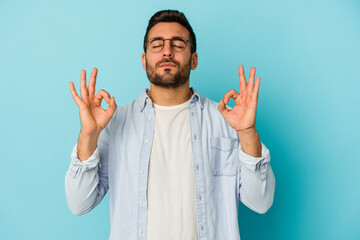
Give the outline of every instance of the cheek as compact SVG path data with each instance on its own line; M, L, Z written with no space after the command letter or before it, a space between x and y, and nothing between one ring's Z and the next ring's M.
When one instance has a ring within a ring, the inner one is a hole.
M157 58L152 57L148 57L146 60L147 65L153 67L155 67L156 63L160 61L160 60L155 59Z

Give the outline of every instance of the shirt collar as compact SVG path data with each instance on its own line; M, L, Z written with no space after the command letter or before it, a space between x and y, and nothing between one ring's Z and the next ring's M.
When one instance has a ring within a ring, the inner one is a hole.
M205 108L204 107L204 97L201 96L200 93L193 88L192 87L190 88L194 94L193 95L191 99L190 103L194 103L198 101L199 101L201 109Z
M143 92L141 94L136 100L141 112L145 108L146 104L150 104L150 106L152 106L152 102L150 98L147 93L149 92L149 88L145 88ZM191 91L194 93L190 101L190 104L199 101L202 110L204 107L204 97L201 96L196 90L191 87Z

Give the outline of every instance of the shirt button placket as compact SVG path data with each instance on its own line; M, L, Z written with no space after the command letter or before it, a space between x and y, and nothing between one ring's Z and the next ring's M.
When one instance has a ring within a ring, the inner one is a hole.
M138 207L139 211L138 220L138 239L146 239L146 220L147 216L146 195L147 173L147 167L148 155L151 151L151 146L152 130L154 127L154 115L153 111L151 107L147 106L144 110L145 118L145 129L143 137L143 147L142 151L143 151L141 162L139 168L139 180L141 184L139 184ZM148 97L145 102L150 103L151 101Z
M196 159L194 159L196 175L196 183L199 188L199 192L197 196L197 203L199 208L198 211L198 222L200 238L198 239L205 239L207 236L205 227L207 223L206 222L206 212L204 195L205 193L205 187L202 183L204 178L203 173L200 169L201 162L197 162L202 160L201 159L201 154L196 154ZM196 117L197 112L193 111L190 112L191 118L191 123L193 127L192 130L192 139L196 153L201 151L201 137L198 124L197 125Z

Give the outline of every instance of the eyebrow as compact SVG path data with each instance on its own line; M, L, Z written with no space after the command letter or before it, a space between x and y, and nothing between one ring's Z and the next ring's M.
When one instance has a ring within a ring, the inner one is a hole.
M160 37L153 37L155 38L150 38L149 41L151 40L152 41L161 40L164 38Z
M185 37L179 36L174 36L170 39L180 40L179 39L183 40L181 39L187 39ZM151 38L151 40L162 40L165 38L161 37L153 37L155 38Z

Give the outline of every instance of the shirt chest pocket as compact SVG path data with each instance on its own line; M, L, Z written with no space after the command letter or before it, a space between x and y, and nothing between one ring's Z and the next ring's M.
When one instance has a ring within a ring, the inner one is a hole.
M214 175L227 175L229 176L236 175L238 164L238 139L228 138L220 137L222 138L212 138L211 141L212 160L211 163L212 170Z

